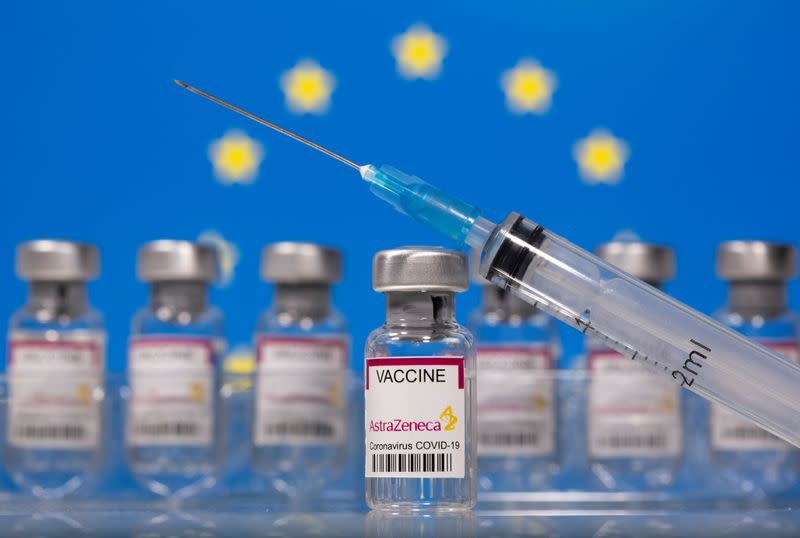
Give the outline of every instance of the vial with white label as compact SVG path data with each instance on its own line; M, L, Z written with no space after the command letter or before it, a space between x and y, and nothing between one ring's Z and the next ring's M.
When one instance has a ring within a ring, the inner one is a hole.
M599 341L587 339L587 356L589 375L587 419L587 450L591 469L604 488L612 489L643 489L663 487L673 481L682 461L684 439L681 394L678 385L650 371L648 367L605 347ZM657 288L675 275L674 251L669 247L641 242L611 242L600 246L597 250L599 256L634 276ZM658 360L654 356L646 360Z
M159 240L144 245L138 252L137 272L140 279L150 284L150 303L133 318L128 351L128 380L130 388L127 405L126 446L128 461L135 475L153 491L161 495L186 494L213 484L215 472L221 459L221 442L218 398L220 357L224 354L223 318L219 310L209 305L208 288L217 275L216 253L211 247L180 240Z
M98 250L92 245L56 240L36 240L19 245L16 254L17 275L30 282L27 303L10 319L8 339L8 376L9 390L6 441L4 456L6 466L16 483L40 497L59 497L77 489L100 462L102 449L105 354L106 336L102 315L89 305L86 282L99 274Z
M313 243L281 242L264 247L262 254L261 277L274 285L272 305L258 320L254 343L257 354L254 421L252 431L253 464L255 469L269 477L277 490L291 497L310 495L341 475L348 456L348 440L351 434L348 423L349 339L346 320L332 305L331 286L342 278L342 261L340 251Z
M558 470L557 405L555 371L560 345L555 320L503 289L492 285L473 270L473 278L481 287L481 307L471 316L470 327L477 338L477 376L479 389L477 393L478 488L489 491L521 491L544 488Z
M477 463L475 411L476 405L475 383L476 379L474 338L469 330L458 324L455 313L455 294L468 289L469 279L466 256L460 252L428 247L408 247L377 252L373 264L373 289L386 295L386 322L370 334L365 348L365 468L366 500L370 508L392 510L454 510L471 508L476 503Z
M786 283L796 275L796 250L791 245L760 241L730 241L720 245L717 252L717 274L728 283L728 303L716 316L727 325L795 362L800 361L800 328L797 315L788 309ZM709 413L708 432L712 458L717 469L740 473L741 487L749 491L762 487L768 490L793 483L797 479L798 459L796 449L749 421L720 406L705 403Z

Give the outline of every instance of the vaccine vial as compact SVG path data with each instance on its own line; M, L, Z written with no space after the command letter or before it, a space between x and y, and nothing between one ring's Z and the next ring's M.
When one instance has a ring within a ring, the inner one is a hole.
M466 256L462 253L431 247L408 247L377 252L373 264L373 289L386 295L386 322L368 336L365 352L365 468L366 500L370 508L389 510L454 510L472 508L476 501L476 477L477 467L475 409L475 362L474 339L469 330L458 324L455 314L455 294L468 289L469 275Z
M347 420L350 347L346 319L332 305L331 286L342 278L342 259L339 251L313 243L281 242L264 247L260 267L262 279L274 285L272 305L258 320L254 343L257 357L255 395L255 412L252 433L253 462L256 470L269 477L276 490L291 497L311 495L340 475L348 458L347 441L353 433Z
M101 460L103 429L103 412L106 335L102 315L89 305L86 282L98 276L99 256L95 246L67 241L36 240L19 245L16 252L16 269L20 278L29 281L28 301L10 320L8 338L8 374L9 390L5 455L5 463L16 483L36 496L55 498L70 493L82 485Z
M502 288L492 285L476 272L480 253L475 250L473 260L473 278L481 287L481 306L471 317L470 326L477 339L477 376L479 389L477 393L478 488L487 491L523 491L545 488L558 470L558 448L557 435L558 411L555 372L560 346L555 320Z
M717 272L719 277L728 282L728 304L716 315L722 322L794 362L800 361L800 326L797 315L788 309L786 282L796 275L796 250L791 245L759 241L731 241L719 245L717 253ZM749 491L762 487L773 490L794 483L797 476L798 459L796 449L747 420L719 405L708 404L709 408L709 437L713 460L719 469L740 473L741 487Z
M186 495L213 484L213 475L221 459L221 430L218 410L219 368L225 345L222 314L208 304L208 287L217 275L217 258L212 247L179 240L159 240L144 245L138 252L137 272L140 279L150 284L150 303L133 318L128 351L128 379L130 390L127 404L126 443L128 461L135 475L152 491L161 495Z
M629 488L640 489L663 487L673 481L681 463L684 441L680 390L678 385L652 372L645 366L603 346L602 342L589 338L586 343L589 375L587 422L587 450L592 472L607 489ZM597 250L598 256L658 289L675 275L674 251L665 246L639 242L611 242L600 246Z

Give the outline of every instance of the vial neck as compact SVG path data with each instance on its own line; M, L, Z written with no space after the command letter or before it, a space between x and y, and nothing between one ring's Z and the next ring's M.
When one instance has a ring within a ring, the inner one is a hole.
M482 291L482 306L485 314L501 321L524 321L530 319L536 311L535 307L512 294L507 290L491 285L485 285Z
M331 289L328 284L278 284L275 288L274 301L274 308L279 315L289 315L296 318L322 319L329 314L331 301Z
M78 317L88 310L88 294L85 282L46 282L36 281L30 283L27 308L36 313L37 318L45 321L63 317L73 318Z
M164 281L151 283L150 306L152 310L163 315L158 317L170 317L180 313L198 314L206 310L208 303L208 284L201 281Z
M455 294L444 292L440 293L420 292L390 292L386 294L387 304L386 321L387 325L404 326L419 326L452 325L456 324L455 315Z
M746 319L757 317L770 318L778 317L787 310L787 293L785 281L775 280L777 281L740 281L730 282L728 298L728 308L730 312L737 314Z

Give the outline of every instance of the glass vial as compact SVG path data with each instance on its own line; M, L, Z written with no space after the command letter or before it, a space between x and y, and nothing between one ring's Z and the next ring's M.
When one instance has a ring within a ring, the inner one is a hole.
M274 284L273 304L258 320L254 344L257 356L254 421L252 431L253 462L256 470L268 476L277 490L291 497L311 495L340 475L347 460L348 440L353 433L346 419L350 355L346 320L332 305L331 286L342 278L342 261L340 251L312 243L282 242L266 246L262 252L261 269L262 280Z
M140 279L150 284L150 304L134 316L128 350L128 378L130 393L127 406L126 445L129 463L134 473L149 489L161 495L188 494L213 484L213 475L221 459L221 430L218 400L220 359L224 353L224 332L222 314L208 303L208 286L217 276L216 252L210 247L186 241L160 240L143 245L138 252L137 272Z
M476 466L475 382L476 378L474 340L470 331L458 324L455 315L455 294L466 290L469 283L466 255L458 252L429 247L408 247L376 253L373 264L373 289L386 295L386 322L368 336L365 353L365 468L366 500L370 508L390 510L470 509L476 502Z
M8 365L9 393L5 455L5 463L16 483L39 497L60 497L78 488L100 462L103 436L103 412L106 335L102 315L89 305L86 281L98 277L99 257L95 246L67 241L37 240L18 245L16 256L16 267L19 277L30 282L27 303L10 319Z
M587 449L592 472L607 489L633 488L637 489L663 487L673 481L681 463L684 441L680 391L678 385L648 370L641 364L603 346L599 341L587 339L587 355L589 375L587 421ZM641 242L610 242L597 248L597 255L656 288L675 276L674 252L669 247Z
M716 316L727 325L795 362L800 361L800 328L797 315L788 309L786 282L796 275L796 250L790 245L759 241L731 241L719 245L717 253L717 275L728 283L728 303ZM764 488L766 493L793 484L797 476L798 457L796 451L788 444L743 418L718 405L706 404L709 413L708 434L713 460L717 468L735 473L739 476L739 486L749 492Z
M482 288L481 306L471 317L470 326L477 339L477 378L480 389L477 393L478 465L478 488L488 491L522 491L545 488L558 469L558 446L557 437L558 411L555 377L556 363L560 353L560 343L554 319L507 291L491 284L477 273L480 252L475 251L473 258L473 278Z

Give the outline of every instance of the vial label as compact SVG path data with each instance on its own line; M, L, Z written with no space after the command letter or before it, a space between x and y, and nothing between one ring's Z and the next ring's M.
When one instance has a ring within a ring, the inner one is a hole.
M345 337L329 338L287 337L264 337L258 343L257 350L258 354L255 426L253 430L253 443L257 446L282 445L319 445L342 444L346 438L346 389L348 366L348 341Z
M131 394L128 406L127 443L133 446L177 445L204 446L212 444L213 434L213 404L215 396L214 377L214 345L210 338L170 336L145 336L132 339L129 348L129 379Z
M406 477L465 478L465 418L464 357L396 357L392 358L370 358L366 360L365 407L366 448L365 477Z
M614 351L591 351L588 358L591 375L589 390L588 429L588 451L592 458L636 457L671 457L681 454L682 436L679 387L648 370L642 365Z
M711 444L715 450L729 451L785 450L791 448L789 444L725 407L711 403L710 411ZM760 343L796 363L800 363L800 342L792 341L761 341Z
M11 332L9 339L9 359L8 442L13 447L34 449L92 449L100 443L105 337L103 333L84 332L72 334L60 333L55 340L31 336L23 332Z
M477 394L478 442L478 455L529 455L534 456L552 454L555 449L555 402L554 381L552 373L552 355L548 346L544 345L516 346L478 347L478 363L477 375L479 388Z

